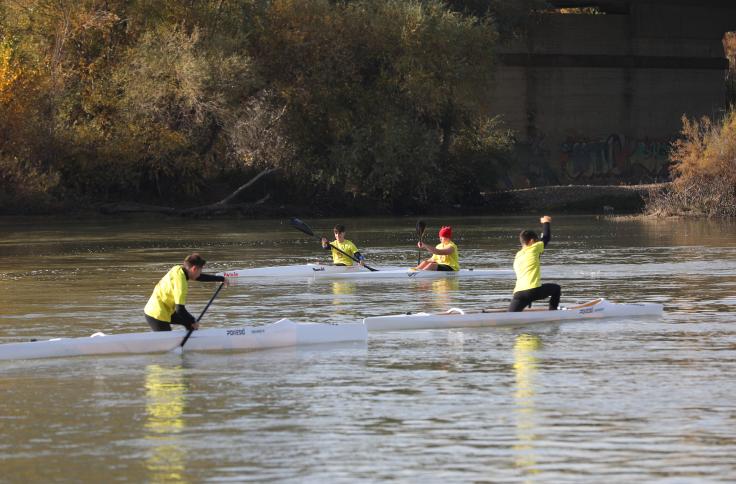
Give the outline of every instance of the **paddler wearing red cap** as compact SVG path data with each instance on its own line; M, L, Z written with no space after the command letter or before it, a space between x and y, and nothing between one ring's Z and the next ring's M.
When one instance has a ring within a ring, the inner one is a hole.
M449 226L444 226L439 230L439 234L440 243L433 248L421 241L416 244L420 249L424 249L433 254L430 258L421 262L415 269L420 270L455 271L459 271L459 262L458 249L456 245L452 240L452 228Z

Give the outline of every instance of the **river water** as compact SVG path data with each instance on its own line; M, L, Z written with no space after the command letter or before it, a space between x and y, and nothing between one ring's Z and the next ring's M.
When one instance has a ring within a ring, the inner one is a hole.
M620 302L660 302L666 306L663 319L590 321L512 329L467 329L372 333L367 343L234 353L197 353L70 358L0 363L0 482L159 482L262 481L323 482L399 480L409 482L734 482L736 473L736 225L719 221L678 221L606 220L593 217L554 217L552 242L543 256L543 279L563 285L563 305L602 296ZM195 248L209 260L207 271L327 261L317 242L278 220L189 221L180 219L33 219L0 219L0 342L147 330L141 311L156 281ZM204 327L262 324L284 317L299 321L350 321L364 316L437 309L506 307L513 287L512 280L401 281L388 282L256 282L224 288L202 321ZM452 221L463 267L510 268L518 244L517 235L521 228L539 228L536 217L515 218L461 218ZM416 264L414 219L358 219L348 221L348 235L375 266ZM188 308L197 315L215 289L214 284L191 283ZM329 234L336 220L310 220L315 230ZM435 242L436 229L449 220L427 219L429 240Z

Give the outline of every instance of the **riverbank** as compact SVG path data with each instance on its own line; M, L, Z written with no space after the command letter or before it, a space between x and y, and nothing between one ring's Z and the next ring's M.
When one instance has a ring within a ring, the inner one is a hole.
M639 214L643 211L650 191L665 184L648 184L644 185L616 186L581 185L549 186L484 193L478 205L460 205L436 206L429 209L404 213L393 213L389 208L377 206L373 203L354 200L350 203L316 202L310 205L297 205L266 201L235 206L226 211L196 212L132 203L107 205L100 207L100 212L109 215L132 213L149 213L154 212L175 216L195 215L201 217L218 217L230 215L246 218L270 218L290 216L296 213L312 217L348 216L425 215L492 215L552 213L563 214Z
M643 211L651 190L667 185L666 183L655 184L616 186L582 185L550 186L511 190L488 193L484 195L485 203L482 212L492 214L507 214L511 213L526 214L534 214L543 212L556 213L595 214L638 214Z
M337 200L329 197L315 197L308 203L284 203L284 194L276 193L252 202L223 205L213 204L193 208L152 205L133 201L109 203L90 203L83 206L58 205L35 210L3 210L2 215L59 215L81 217L96 215L121 216L140 214L156 215L172 217L265 219L298 215L313 217L435 215L494 215L551 213L565 214L638 214L642 212L651 191L666 184L648 184L644 185L610 186L584 185L548 186L483 193L478 204L472 205L437 205L423 209L392 211L389 207L378 205L370 200L350 199Z

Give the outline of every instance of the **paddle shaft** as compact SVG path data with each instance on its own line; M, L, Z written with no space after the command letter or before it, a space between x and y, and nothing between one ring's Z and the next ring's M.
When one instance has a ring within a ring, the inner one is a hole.
M223 281L218 287L202 311L196 321L197 324L201 320L205 313L212 303L220 291L223 287L225 283ZM194 330L194 328L190 328L179 346L182 347L184 346L190 337Z
M333 249L350 258L354 261L360 263L360 260L359 260L353 256L345 252L331 243L329 242L328 241L328 245ZM363 268L364 267L369 270L374 272L378 270L376 269L371 267L366 264L363 264Z

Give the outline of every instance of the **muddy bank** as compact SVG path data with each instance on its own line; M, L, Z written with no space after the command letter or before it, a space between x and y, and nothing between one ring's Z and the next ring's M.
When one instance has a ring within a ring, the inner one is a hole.
M579 214L640 214L643 210L651 189L662 185L617 186L576 185L540 187L484 193L477 205L436 205L426 209L402 210L397 211L370 201L358 200L325 200L321 203L314 199L311 204L294 205L265 200L254 203L229 206L227 210L222 210L213 205L208 206L206 210L176 210L165 207L154 207L133 203L106 205L99 210L108 215L131 213L154 212L176 216L214 217L231 216L247 218L274 218L292 216L297 213L302 216L317 217L446 215L450 216L560 213Z
M278 218L298 215L311 217L447 215L451 216L474 215L494 215L555 213L624 215L641 213L651 190L665 184L651 184L628 186L606 186L584 185L550 186L483 193L475 205L464 205L436 204L429 207L397 209L368 200L318 194L306 203L286 202L288 196L275 190L273 198L269 192L258 200L242 203L214 203L196 207L182 208L147 204L136 201L108 203L47 207L36 210L0 210L1 215L37 215L60 214L79 217L98 214L113 216L143 215L204 218Z
M651 189L663 186L663 184L649 184L648 185L616 186L575 185L559 186L550 186L494 192L484 194L485 203L482 212L489 214L527 213L532 214L540 213L619 214L630 214L642 212Z

